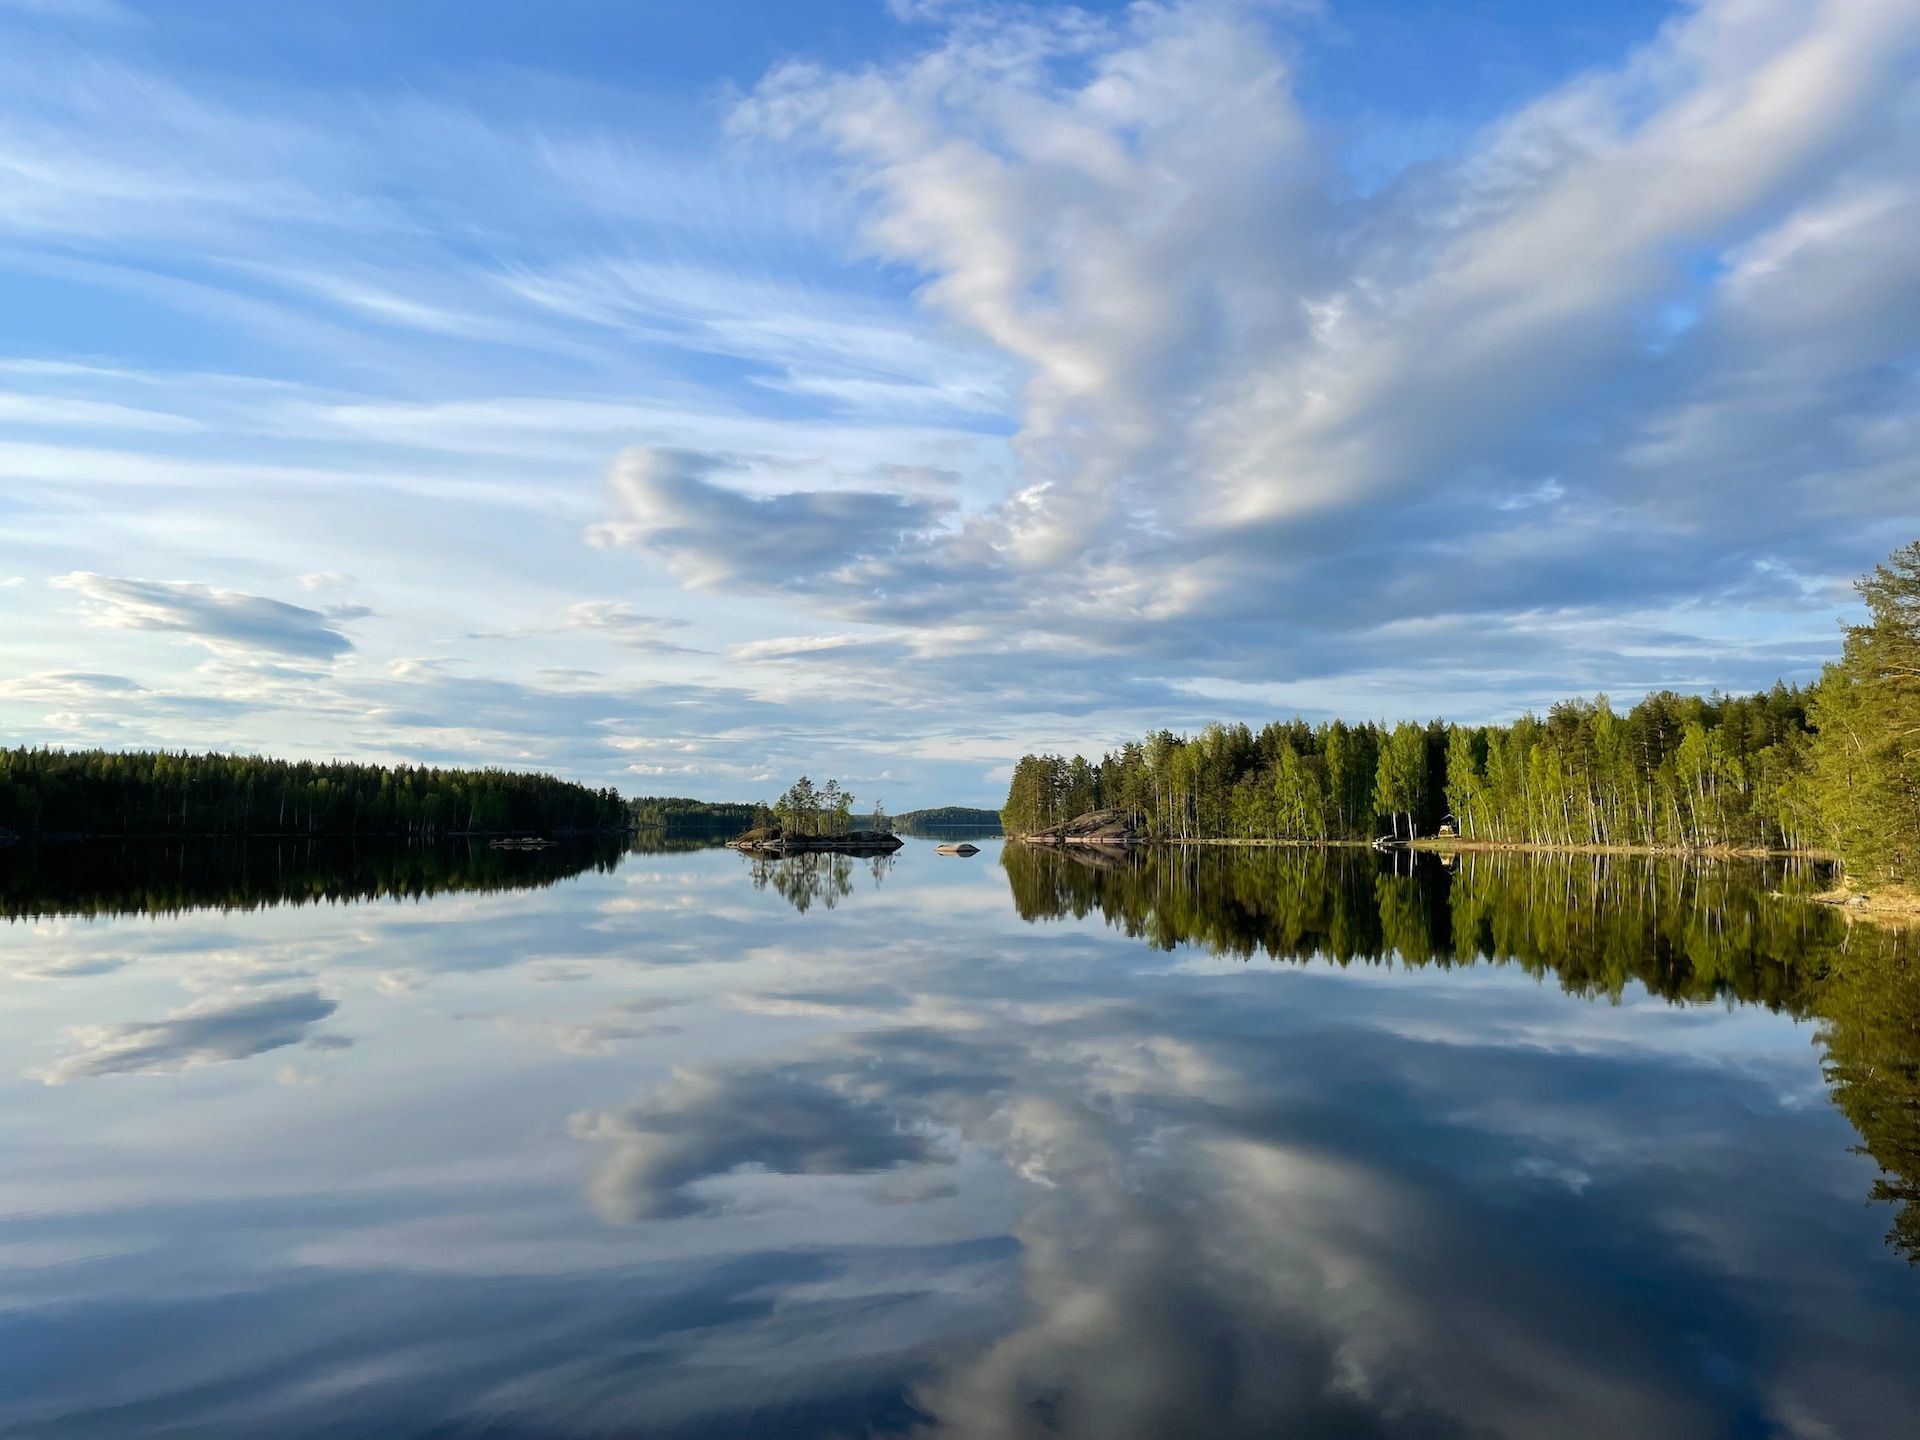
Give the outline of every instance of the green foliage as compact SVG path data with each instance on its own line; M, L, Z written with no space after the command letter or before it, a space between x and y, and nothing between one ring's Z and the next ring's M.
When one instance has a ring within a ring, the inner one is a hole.
M1398 821L1403 815L1407 820L1407 839L1415 838L1417 822L1426 806L1427 778L1426 736L1421 728L1409 723L1401 723L1385 736L1380 752L1375 785L1375 812L1394 821L1396 835L1399 829Z
M626 829L630 822L628 806L612 788L596 790L547 775L507 771L286 761L238 755L17 749L0 751L0 826L33 836L377 835L418 837L477 832L560 833Z
M1750 696L1651 694L1621 717L1604 696L1556 703L1543 720L1530 713L1504 726L1398 725L1278 722L1254 734L1244 725L1211 725L1193 737L1159 730L1092 763L1080 756L1028 755L1017 762L1002 820L1011 833L1040 831L1094 808L1123 810L1144 833L1163 839L1361 840L1381 833L1432 834L1449 817L1462 837L1496 842L1598 847L1835 849L1857 884L1920 884L1920 542L1914 542L1859 582L1869 621L1849 628L1842 657L1810 691L1784 685Z
M1852 878L1863 884L1920 882L1920 541L1898 551L1857 586L1870 614L1866 624L1848 628L1841 661L1828 668L1814 694L1812 712L1819 734L1812 747L1812 775L1806 787L1807 799Z
M813 836L842 834L853 828L851 812L855 797L851 791L843 790L838 781L830 780L817 787L808 776L802 775L770 809L773 819L789 834Z
M1001 814L995 810L962 806L940 806L910 811L894 817L894 823L902 828L970 826L992 827L1001 825Z
M1804 848L1818 841L1805 791L1810 739L1803 692L1779 685L1770 693L1748 697L1651 695L1622 718L1604 697L1555 705L1544 722L1529 713L1508 726L1401 725L1277 722L1255 733L1244 726L1211 726L1192 738L1161 730L1092 762L1049 755L1023 757L1015 768L1002 823L1014 833L1045 829L1095 807L1123 810L1148 834L1166 839L1366 840L1390 830L1403 836L1431 835L1449 815L1462 836L1493 841L1605 846Z
M643 828L659 829L669 833L732 832L767 821L767 807L748 803L711 802L679 797L638 797L628 801L634 823Z

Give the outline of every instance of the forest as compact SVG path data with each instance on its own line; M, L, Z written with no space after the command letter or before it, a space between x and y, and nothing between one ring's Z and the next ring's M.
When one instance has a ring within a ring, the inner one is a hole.
M909 811L894 817L895 826L902 829L921 827L934 828L964 826L968 827L997 828L1001 825L1000 813L994 810L965 806L950 805Z
M1099 758L1024 755L1015 768L1002 818L1008 831L1031 833L1096 809L1122 810L1147 835L1161 839L1363 840L1387 834L1410 840L1449 830L1470 841L1704 851L1717 848L1824 849L1840 855L1851 877L1864 882L1912 884L1920 861L1920 541L1903 548L1858 584L1869 618L1847 629L1842 656L1809 688L1787 686L1751 696L1650 694L1622 715L1605 696L1562 702L1504 725L1276 721L1256 732L1244 724L1214 724L1191 736L1159 730Z
M628 802L634 823L638 828L657 829L670 833L736 832L754 824L764 807L744 802L713 802L680 797L636 797Z
M545 775L493 769L471 770L278 760L241 755L15 749L0 751L0 826L25 837L238 835L381 836L423 838L466 833L578 833L626 830L634 823L628 803L612 788L597 790Z

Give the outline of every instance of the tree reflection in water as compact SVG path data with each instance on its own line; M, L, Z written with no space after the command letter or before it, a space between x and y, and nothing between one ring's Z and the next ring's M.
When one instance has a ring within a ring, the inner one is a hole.
M1446 861L1430 854L1379 855L1364 849L1193 847L1065 850L1008 844L1001 856L1019 914L1029 922L1099 913L1113 926L1160 949L1193 942L1219 955L1301 963L1516 966L1575 995L1618 1003L1632 984L1675 1004L1739 1001L1814 1022L1830 1092L1882 1172L1873 1196L1898 1207L1888 1242L1920 1264L1920 972L1907 934L1849 922L1841 913L1796 897L1819 886L1819 875L1806 863L1747 861L1703 863L1645 857L1468 852Z
M806 913L816 902L829 911L853 892L856 867L866 870L876 888L891 871L896 859L895 854L850 855L815 850L781 858L750 856L752 880L755 890L773 889L801 913Z
M627 856L713 847L718 841L674 838L644 831L632 837L574 839L539 850L494 849L486 839L459 837L432 842L321 839L285 840L93 841L6 847L0 854L0 919L25 920L63 916L174 915L196 910L243 911L281 906L373 900L416 901L448 893L544 888L587 872L609 873Z

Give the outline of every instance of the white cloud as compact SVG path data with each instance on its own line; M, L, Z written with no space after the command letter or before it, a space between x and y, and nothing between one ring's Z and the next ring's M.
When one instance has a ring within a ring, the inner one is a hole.
M642 448L625 453L608 475L618 518L594 527L590 534L597 543L631 545L657 554L692 586L774 590L823 584L854 567L886 557L940 524L952 511L947 502L883 491L803 490L756 496L718 483L712 478L726 467L720 456Z
M18 594L0 658L14 677L132 668L143 695L0 695L13 735L569 765L605 782L638 758L716 795L845 740L865 773L916 752L908 799L992 801L978 777L1034 742L1091 746L1145 726L1283 711L1502 715L1576 689L1765 684L1826 657L1844 581L1920 527L1920 273L1914 6L1889 0L1702 0L1630 51L1469 129L1449 114L1418 164L1352 189L1341 160L1365 114L1331 125L1295 80L1334 41L1312 9L1219 1L1103 11L923 3L870 63L778 66L739 102L725 136L635 134L628 115L491 110L485 96L259 88L209 62L189 86L117 32L15 22L0 49L0 163L17 175L0 282L178 314L204 341L187 369L159 343L131 359L41 337L42 354L0 357L0 412L24 435L0 446L0 574L179 577L75 583L76 608ZM638 688L643 676L698 695L700 751L632 757L605 743L607 721L681 738L697 728ZM196 639L91 661L83 620ZM525 641L459 652L473 633Z
M186 582L155 582L77 571L48 582L82 597L89 624L114 629L183 633L217 651L260 651L308 660L327 661L353 649L351 641L321 612L263 597Z

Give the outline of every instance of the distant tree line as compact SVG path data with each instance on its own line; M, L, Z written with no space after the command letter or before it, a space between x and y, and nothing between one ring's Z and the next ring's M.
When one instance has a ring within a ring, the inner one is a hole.
M1858 879L1911 883L1920 864L1920 541L1860 582L1869 620L1848 630L1842 658L1811 688L1786 686L1752 696L1652 694L1621 715L1604 696L1555 704L1544 718L1528 714L1505 726L1276 722L1256 732L1244 725L1211 725L1193 737L1160 730L1090 762L1082 756L1027 755L1016 764L1002 820L1011 832L1042 830L1094 809L1122 810L1147 834L1166 839L1234 838L1321 841L1432 835L1445 824L1469 839L1573 846L1832 848Z
M999 811L975 807L950 805L909 811L895 817L895 824L903 828L965 826L998 827L1002 824Z
M756 822L756 817L765 807L743 802L712 802L679 797L634 797L628 803L633 822L637 828L660 829L671 832L708 831L737 831Z
M268 835L375 835L425 838L456 833L521 832L556 833L623 830L630 826L630 809L615 789L592 789L546 775L493 769L471 770L277 760L243 755L20 749L0 750L0 825L25 837L66 834L103 836Z

